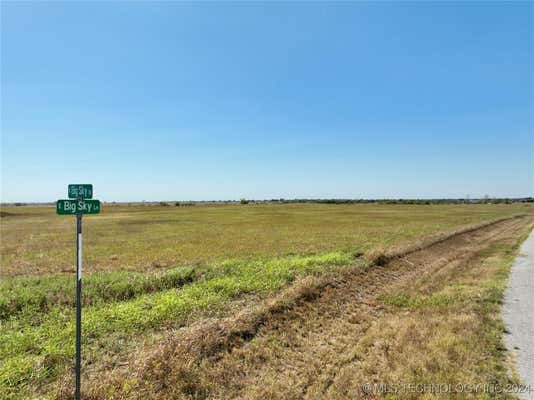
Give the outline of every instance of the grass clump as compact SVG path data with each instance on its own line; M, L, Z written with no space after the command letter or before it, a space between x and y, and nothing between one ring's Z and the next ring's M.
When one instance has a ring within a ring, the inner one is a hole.
M56 275L57 276L11 278L7 278L0 281L0 321L20 313L40 313L47 312L56 305L69 306L74 306L75 300L76 283L74 276ZM179 268L156 274L145 274L133 272L101 272L90 275L83 280L83 302L85 306L94 305L107 302L127 300L145 293L155 292L178 287L191 282L195 279L195 274L192 268Z
M424 295L414 295L399 294L395 295L383 296L380 300L386 304L405 309L416 310L414 309L447 307L454 303L463 302L464 299L460 297L444 294Z

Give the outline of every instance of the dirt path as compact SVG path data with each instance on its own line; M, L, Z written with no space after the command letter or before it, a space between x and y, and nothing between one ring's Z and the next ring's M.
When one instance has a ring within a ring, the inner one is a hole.
M530 386L533 390L528 397L525 393L524 398L534 399L534 230L520 248L520 253L512 267L508 288L505 299L504 310L504 319L509 333L506 337L507 348L513 353L517 366L517 370L525 384Z
M376 297L392 286L426 281L426 288L432 287L432 278L444 267L464 262L478 252L505 236L513 234L525 223L518 219L505 221L473 232L463 234L391 262L385 267L375 267L365 271L356 271L347 279L342 280L327 288L316 301L308 302L267 322L255 337L240 347L232 349L217 360L209 360L202 366L205 382L217 382L209 388L210 398L282 399L319 399L333 396L331 390L343 369L363 356L359 353L360 341L383 311Z

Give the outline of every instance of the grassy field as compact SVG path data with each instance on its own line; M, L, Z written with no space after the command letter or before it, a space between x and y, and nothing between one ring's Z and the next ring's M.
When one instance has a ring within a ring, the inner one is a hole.
M316 205L310 204L250 205L176 207L148 206L104 206L101 215L84 217L84 271L88 273L96 271L147 271L183 266L191 266L234 258L277 257L291 255L314 254L329 251L367 251L378 246L388 247L393 244L404 243L424 235L486 220L514 214L530 208L526 205L425 205ZM54 207L3 207L2 211L8 216L2 218L0 227L2 264L1 276L31 276L73 272L75 260L73 245L75 226L74 217L56 215Z
M391 260L382 266L341 270L324 285L306 284L308 301L295 301L296 305L281 312L264 311L261 328L254 328L258 318L239 318L215 329L203 328L202 334L210 338L191 352L187 335L177 335L136 355L132 365L141 371L125 397L133 399L199 398L234 399L377 399L516 399L512 392L503 389L518 383L517 377L509 374L511 370L502 341L504 329L500 315L500 306L510 264L516 254L518 246L532 227L532 219L507 221L474 231L456 235L415 252ZM103 399L110 387L120 387L129 374L124 371L92 391ZM457 392L431 392L431 384L454 388ZM246 340L234 340L236 330L245 336Z
M144 206L105 206L102 214L85 218L84 235L84 305L84 370L87 376L106 374L124 363L130 355L165 338L169 333L208 318L218 318L231 315L246 306L274 296L289 285L304 278L335 274L365 263L365 258L382 250L420 242L422 238L490 220L533 212L529 205L430 205L420 206L398 205L250 205L180 207ZM54 215L55 209L44 207L2 207L1 231L0 334L0 398L68 398L72 387L71 372L74 349L74 218Z

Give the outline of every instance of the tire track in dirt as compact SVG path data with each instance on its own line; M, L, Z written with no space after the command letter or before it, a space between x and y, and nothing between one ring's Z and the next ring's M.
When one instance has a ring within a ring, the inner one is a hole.
M133 356L128 367L113 370L105 380L97 385L93 377L88 377L87 399L121 398L137 399L204 398L285 398L324 398L324 393L335 379L337 369L361 356L354 350L355 344L380 317L382 310L377 298L385 289L401 283L414 282L426 274L430 276L455 260L465 260L509 231L521 226L525 216L504 219L462 229L456 233L429 238L410 248L381 255L366 267L361 259L358 266L341 271L339 276L308 277L286 289L279 295L260 304L246 307L233 317L205 321L175 332L155 348L148 348ZM59 398L68 398L67 391ZM113 391L116 395L109 397Z
M502 222L456 236L392 261L385 266L356 271L348 277L325 288L318 299L302 304L290 311L267 321L254 338L240 347L231 349L220 358L205 360L199 372L208 387L206 393L211 398L282 398L286 399L309 398L322 398L335 378L337 372L343 365L355 361L360 355L354 349L356 344L383 311L376 299L388 286L405 284L432 275L451 263L462 263L503 236L520 227L525 222L519 218Z

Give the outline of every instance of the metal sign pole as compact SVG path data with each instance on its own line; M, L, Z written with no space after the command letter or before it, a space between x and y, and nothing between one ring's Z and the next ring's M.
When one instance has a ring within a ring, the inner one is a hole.
M69 199L61 199L56 202L56 213L59 215L76 215L77 227L76 254L77 262L76 281L76 349L75 372L75 400L81 400L81 332L82 328L81 323L82 297L81 299L82 285L82 214L100 214L100 200L93 199L93 184L68 184L68 195Z
M81 310L82 304L81 300L82 280L82 214L76 214L77 224L77 241L76 245L77 251L77 276L76 321L76 359L75 372L76 376L75 399L80 400L81 396L80 390L81 388Z

